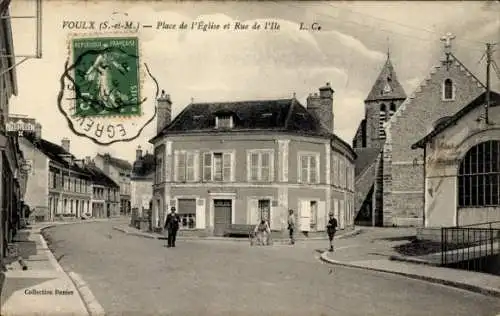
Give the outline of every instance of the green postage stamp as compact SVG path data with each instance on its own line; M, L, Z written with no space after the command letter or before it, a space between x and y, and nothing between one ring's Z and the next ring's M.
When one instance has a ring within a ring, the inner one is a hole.
M158 87L148 68L146 63L141 63L140 43L138 37L129 34L115 35L111 34L86 36L81 34L68 39L68 57L62 79L62 90L58 99L59 108L66 117L70 128L79 136L85 136L102 145L110 144L121 141L129 141L139 136L144 127L153 120L155 113L155 103Z
M99 116L120 115L127 116L140 114L140 83L138 38L130 37L119 38L113 37L106 38L81 38L72 40L72 55L76 58L74 64L74 75L76 94L76 105L75 114L82 116Z

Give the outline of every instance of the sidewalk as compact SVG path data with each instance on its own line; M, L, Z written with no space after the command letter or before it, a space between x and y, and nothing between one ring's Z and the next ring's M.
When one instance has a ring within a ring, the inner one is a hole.
M90 220L65 222L37 223L26 229L19 231L15 239L18 249L18 256L22 257L28 269L23 271L21 264L17 261L6 262L6 271L0 273L0 277L5 279L0 284L1 295L0 300L1 305L0 314L8 316L21 315L89 315L89 311L100 311L98 307L93 309L89 304L93 296L84 292L88 290L75 273L69 272L73 279L63 270L48 247L46 242L41 234L42 229L54 226L100 221L105 219L94 219Z
M166 239L165 235L156 233L152 233L141 231L127 225L117 225L112 228L128 235L137 236L150 239L159 239L163 240ZM211 236L206 237L188 236L177 236L177 240L194 240L217 241L225 241L242 242L249 243L248 238L221 237ZM349 237L354 236L361 233L361 229L357 228L356 229L347 231L338 231L334 239L340 239ZM327 237L311 237L309 238L302 237L294 239L297 241L310 241L327 240ZM273 238L273 243L277 244L284 243L289 244L289 238Z
M53 315L57 314L88 315L87 310L73 282L62 269L52 254L40 233L39 224L30 229L20 231L16 237L19 255L23 258L29 270L23 271L21 266L17 261L7 264L7 270L4 274L5 278L1 293L1 315Z
M396 274L412 278L419 279L463 289L484 294L500 297L500 277L490 274L440 267L426 264L422 264L421 259L414 259L411 262L393 261L398 255L393 248L398 242L379 241L382 239L369 239L370 231L353 239L354 243L336 248L334 252L322 252L321 259L326 262L333 264L376 271Z

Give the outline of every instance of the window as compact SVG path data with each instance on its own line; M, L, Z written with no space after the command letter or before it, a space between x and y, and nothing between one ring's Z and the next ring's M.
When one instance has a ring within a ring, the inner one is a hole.
M396 106L394 102L392 102L390 103L389 116L391 117L396 111Z
M164 171L163 160L161 156L157 154L156 159L156 183L162 183L164 179Z
M247 165L248 181L252 181L269 182L273 181L274 177L274 155L272 150L251 150L247 152Z
M233 161L233 154L230 152L208 152L203 154L203 181L220 181L227 182L232 181L233 175L232 165Z
M175 151L176 169L176 181L181 182L191 181L195 181L196 179L197 168L196 167L197 156L196 152Z
M445 80L443 84L443 100L454 100L454 85L452 80L448 78L448 79Z
M469 150L461 162L458 177L458 203L459 207L492 206L496 206L500 205L500 141L497 140L493 141L486 141L475 146Z
M314 153L308 154L302 153L304 154L299 154L299 162L298 183L319 183L319 154Z
M177 213L180 217L181 220L180 225L180 229L196 229L196 199L178 199L177 204Z
M233 126L233 117L231 116L220 116L216 117L216 128L222 128L220 129L228 128L232 128Z
M387 111L385 104L381 104L380 108L379 117L379 137L381 138L385 138L385 135L384 124L387 119L386 111Z

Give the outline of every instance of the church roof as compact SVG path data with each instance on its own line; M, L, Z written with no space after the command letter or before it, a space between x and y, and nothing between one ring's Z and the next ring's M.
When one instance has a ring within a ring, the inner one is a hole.
M381 151L381 149L379 148L355 148L354 150L357 156L356 160L355 161L355 178L356 178L360 175L370 166L375 162L377 158Z
M391 61L389 54L387 59L381 71L370 92L365 101L387 100L402 99L406 99L406 94L402 86L399 82L395 71Z
M486 99L486 91L479 96L455 114L439 124L427 135L423 138L411 146L411 149L424 148L425 144L432 140L436 136L470 112L480 106L484 106ZM500 94L490 91L490 107L496 106L500 106Z

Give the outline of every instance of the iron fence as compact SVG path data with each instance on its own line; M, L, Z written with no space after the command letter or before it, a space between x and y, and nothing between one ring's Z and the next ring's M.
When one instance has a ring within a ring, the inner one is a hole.
M476 271L484 271L496 256L500 256L500 221L491 222L455 227L443 227L441 230L441 265L446 266L451 266L462 269Z

